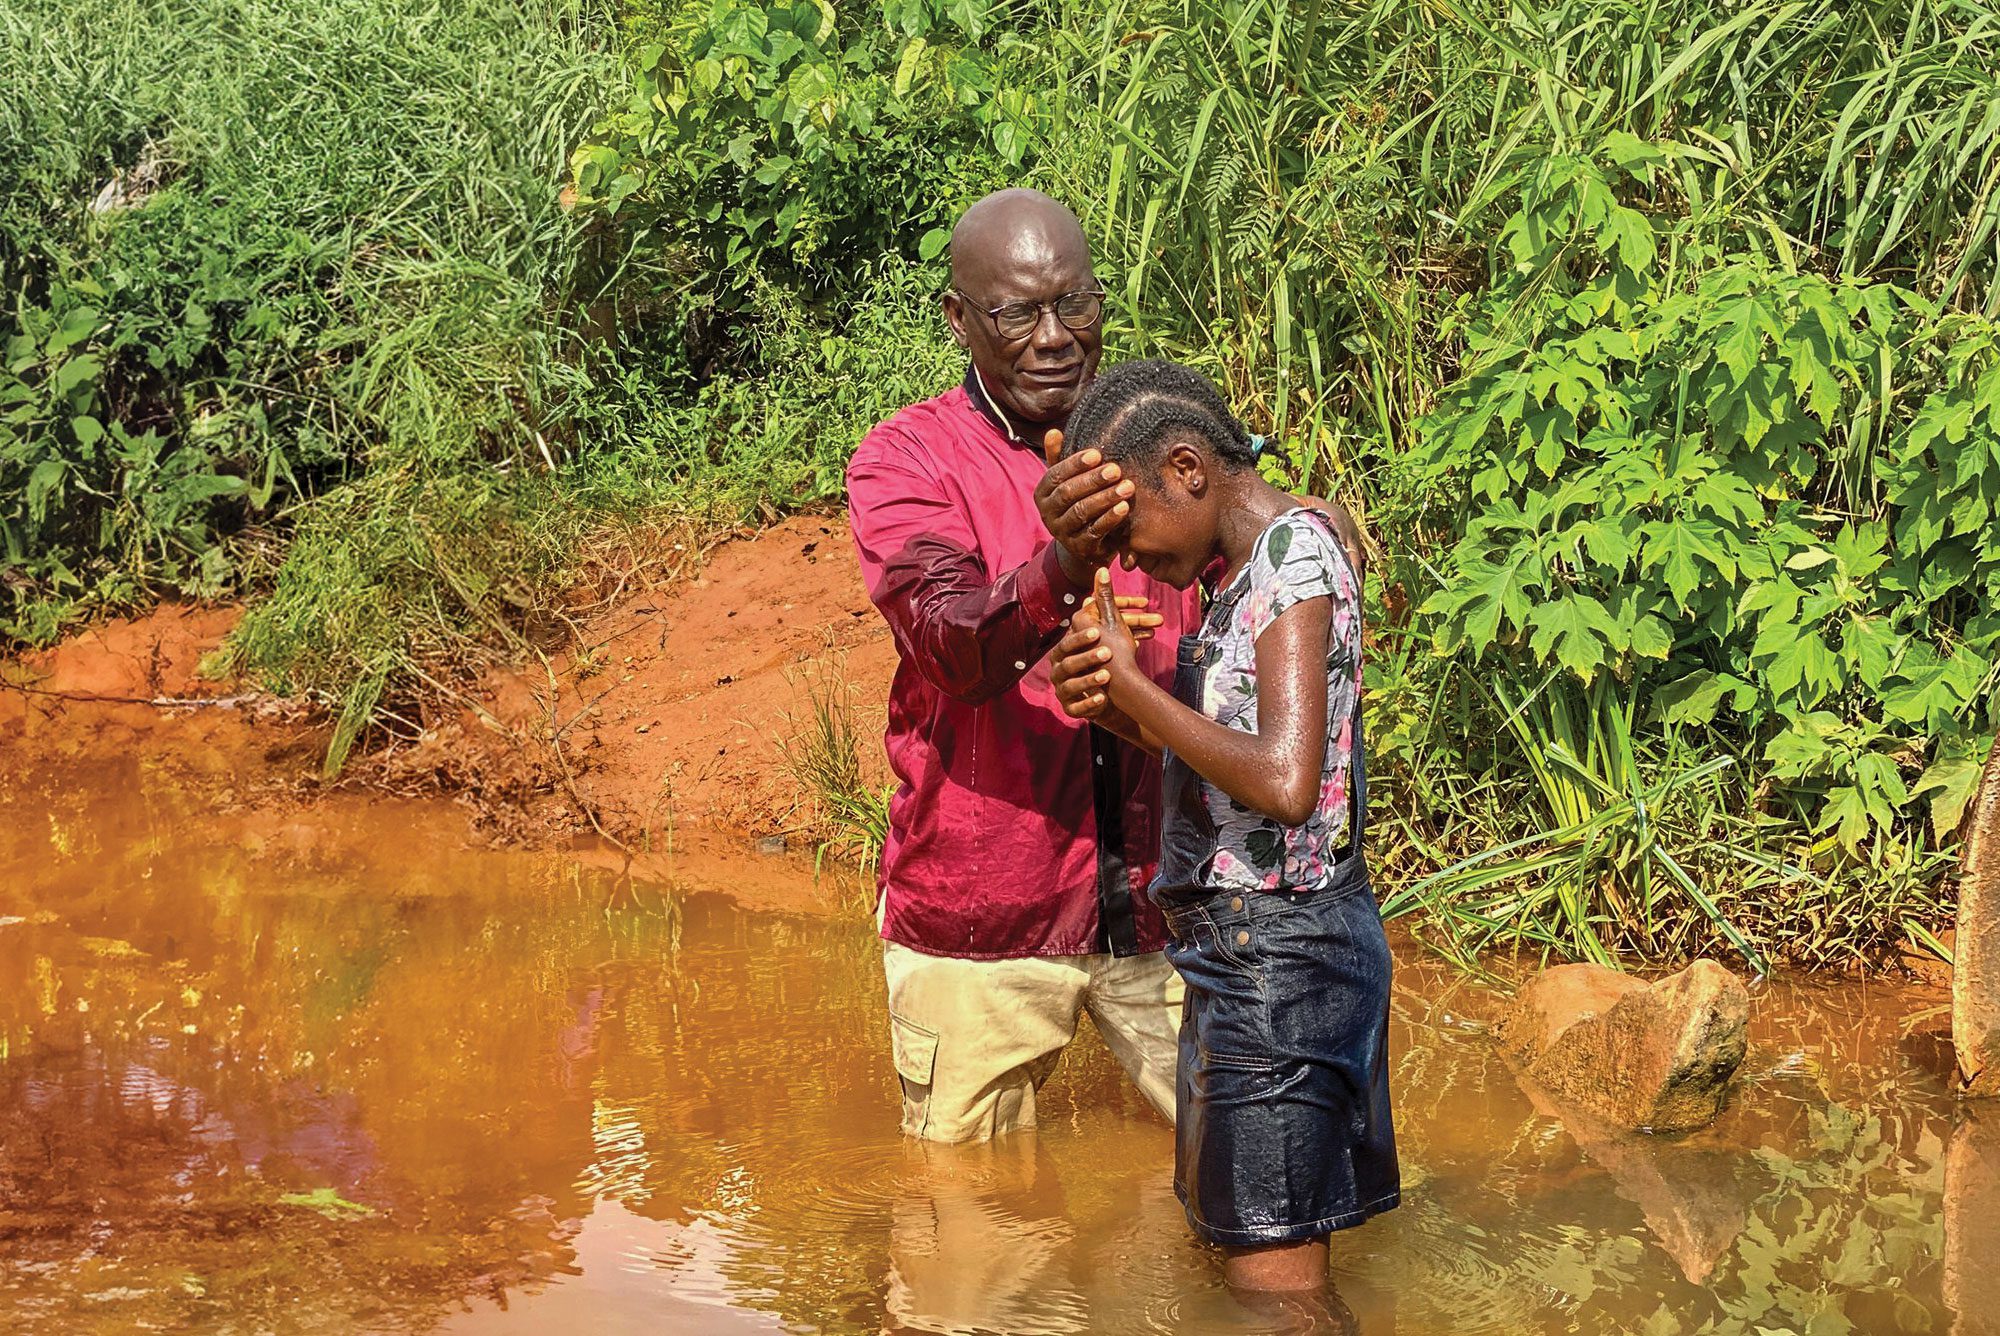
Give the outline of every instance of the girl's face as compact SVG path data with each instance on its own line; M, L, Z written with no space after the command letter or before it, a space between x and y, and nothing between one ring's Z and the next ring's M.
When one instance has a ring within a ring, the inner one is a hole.
M1126 569L1139 569L1155 580L1182 589L1193 586L1217 552L1216 530L1219 510L1215 476L1199 449L1176 443L1168 448L1156 480L1137 470L1129 520L1113 540Z

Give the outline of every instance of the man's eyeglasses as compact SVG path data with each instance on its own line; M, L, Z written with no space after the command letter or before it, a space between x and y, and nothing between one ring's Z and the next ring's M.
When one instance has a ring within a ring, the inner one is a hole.
M1101 317L1105 290L1082 290L1065 293L1048 302L1016 301L989 308L983 306L961 290L954 288L954 292L970 305L987 315L1000 338L1010 341L1019 340L1030 336L1039 324L1043 310L1052 308L1059 322L1072 331L1084 331L1095 325Z

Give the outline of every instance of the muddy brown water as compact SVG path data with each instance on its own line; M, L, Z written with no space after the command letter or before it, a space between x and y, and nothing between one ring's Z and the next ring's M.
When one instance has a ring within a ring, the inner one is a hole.
M132 759L0 775L0 1330L1093 1333L1355 1330L1372 1333L1949 1331L1979 1328L1979 1288L2000 1263L1972 1233L2000 1217L1993 1153L1954 1109L1938 1073L1939 994L1872 985L1763 987L1747 1079L1718 1127L1673 1143L1567 1124L1514 1082L1485 1030L1493 995L1403 950L1395 1004L1395 1090L1406 1179L1404 1207L1334 1241L1334 1275L1346 1313L1252 1312L1223 1292L1216 1256L1191 1241L1171 1189L1171 1138L1088 1035L1050 1082L1040 1130L980 1149L924 1150L898 1138L877 949L862 915L749 912L714 885L643 884L564 859L468 849L457 813L363 804L286 817L221 810L171 772ZM1958 1187L1989 1196L1946 1204L1948 1160Z

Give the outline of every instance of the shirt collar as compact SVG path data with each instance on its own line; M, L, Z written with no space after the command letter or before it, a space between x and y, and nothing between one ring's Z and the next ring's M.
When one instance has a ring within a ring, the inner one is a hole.
M990 395L976 366L968 367L964 388L973 406L995 426L1011 442L1022 445L1028 444L1004 411L999 408Z

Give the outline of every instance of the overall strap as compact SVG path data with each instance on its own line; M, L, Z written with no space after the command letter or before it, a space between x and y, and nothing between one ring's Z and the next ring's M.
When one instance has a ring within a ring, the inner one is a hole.
M1352 709L1350 732L1350 771L1348 785L1348 818L1346 836L1340 849L1334 855L1334 862L1342 862L1358 852L1365 827L1366 797L1365 753L1360 695L1357 689ZM1315 507L1303 507L1302 511L1323 529L1331 540L1354 580L1358 600L1361 585L1360 572L1354 566L1329 515Z

